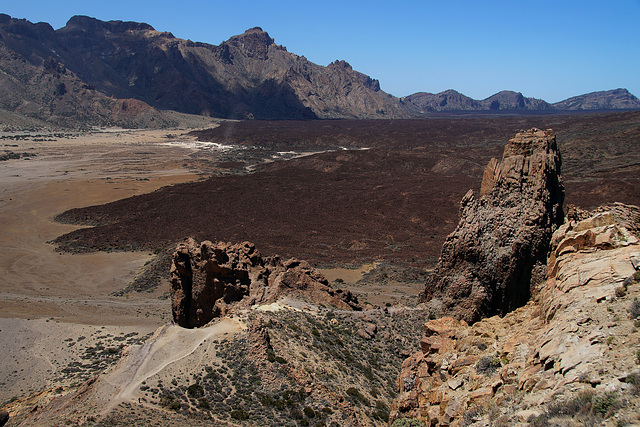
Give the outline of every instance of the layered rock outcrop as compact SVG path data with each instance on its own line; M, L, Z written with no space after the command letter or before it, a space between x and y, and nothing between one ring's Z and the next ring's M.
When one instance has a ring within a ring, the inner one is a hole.
M589 214L581 213L576 220L570 220L554 233L549 260L549 278L535 300L501 318L496 316L482 320L470 326L464 321L446 317L427 322L420 351L404 361L398 380L399 395L392 409L392 418L416 418L430 425L465 425L474 421L504 425L536 420L553 424L553 418L573 417L576 425L610 416L615 412L619 424L635 424L640 404L640 369L638 365L640 333L636 325L640 316L640 246L639 242L640 208L616 204Z
M479 197L471 190L462 198L460 210L461 219L455 231L446 238L437 267L427 280L421 300L440 303L444 314L472 323L493 315L503 315L525 304L529 299L535 286L544 280L546 258L550 237L563 221L563 207L564 192L560 177L561 161L553 131L533 129L519 133L507 143L501 162L492 159L485 171Z
M236 308L248 308L254 305L274 302L284 296L292 296L311 301L335 306L341 309L361 309L356 297L351 292L332 288L326 279L305 261L294 259L283 261L278 256L264 257L258 252L253 244L248 242L238 244L205 242L197 243L194 239L189 239L179 245L174 253L170 272L171 278L171 294L173 318L178 325L189 328L203 326L214 318L223 316Z

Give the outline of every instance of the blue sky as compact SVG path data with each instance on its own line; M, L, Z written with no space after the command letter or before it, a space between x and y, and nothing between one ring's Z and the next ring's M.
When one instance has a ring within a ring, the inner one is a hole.
M45 21L60 29L72 15L88 15L104 20L129 20L149 23L158 30L172 32L176 37L217 44L254 26L260 26L290 51L321 65L340 59L346 60L357 70L379 80L383 90L396 96L404 96L420 91L433 92L454 89L475 99L483 99L501 90L517 90L528 96L555 102L588 92L624 87L640 97L640 0L552 0L471 1L461 0L415 1L394 0L380 5L371 1L328 0L312 1L177 0L105 1L70 0L59 2L48 0L3 0L0 12L35 22Z

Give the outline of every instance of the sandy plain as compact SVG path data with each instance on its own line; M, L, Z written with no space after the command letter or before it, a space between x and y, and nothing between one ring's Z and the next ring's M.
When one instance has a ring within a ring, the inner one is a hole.
M185 131L133 131L110 129L92 133L42 137L3 134L0 150L34 154L34 156L0 162L0 340L3 350L0 355L0 403L54 385L66 385L64 378L70 366L80 363L89 350L105 346L110 339L119 337L121 342L130 343L134 337L143 337L170 321L170 305L166 298L168 283L149 293L132 293L119 297L111 295L124 288L154 255L146 252L72 254L56 252L49 241L78 227L54 222L54 216L70 208L98 204L152 191L163 186L200 179L202 172L189 157L196 149Z

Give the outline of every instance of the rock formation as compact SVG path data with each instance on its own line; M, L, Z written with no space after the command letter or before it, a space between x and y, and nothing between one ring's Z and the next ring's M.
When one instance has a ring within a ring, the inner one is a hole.
M526 303L532 294L532 288L543 281L549 241L553 232L563 221L562 209L564 193L560 178L560 159L553 131L532 129L517 134L506 146L501 162L491 161L485 170L480 197L471 190L463 197L460 208L461 218L455 231L447 237L436 269L428 278L421 301L441 302L443 313L472 323L495 314L503 315Z
M341 309L361 309L355 296L348 291L333 289L325 278L305 261L294 259L283 261L277 256L271 257L264 257L258 252L253 244L246 242L239 244L203 242L199 244L192 238L178 245L174 253L171 269L171 287L172 309L175 322L181 326L191 328L205 325L214 318L223 316L235 308L248 308L254 305L276 302L282 296L291 296L335 306Z
M619 424L636 424L640 402L639 331L637 327L640 316L640 246L639 242L640 207L615 204L582 216L582 220L570 220L554 233L549 260L549 278L535 300L501 318L496 316L482 320L470 326L464 321L446 317L426 322L425 336L420 343L422 350L404 361L397 383L400 394L392 409L392 418L416 418L431 426L456 425L478 421L483 424L508 425L529 421L547 422L532 425L570 425L554 423L553 417L573 417L576 425L610 416L614 411Z

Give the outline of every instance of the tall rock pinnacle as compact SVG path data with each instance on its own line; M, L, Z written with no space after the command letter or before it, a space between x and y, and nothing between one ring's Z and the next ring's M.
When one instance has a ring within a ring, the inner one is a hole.
M461 218L455 231L446 238L437 267L427 280L421 301L442 301L442 313L470 322L475 322L485 317L502 315L528 302L536 284L544 279L546 258L552 233L563 221L564 190L560 178L561 161L553 131L533 129L516 134L505 147L501 163L492 159L485 171L479 198L470 190L461 201Z

